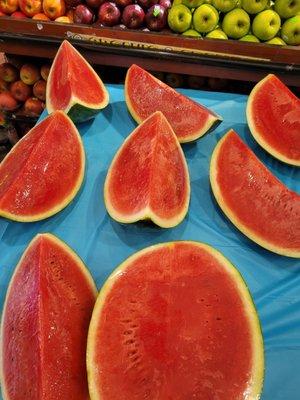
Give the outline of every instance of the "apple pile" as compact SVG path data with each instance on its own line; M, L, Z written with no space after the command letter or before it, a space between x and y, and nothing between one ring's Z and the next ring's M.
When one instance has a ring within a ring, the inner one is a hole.
M17 110L28 116L37 117L41 114L45 106L44 102L46 97L46 83L50 68L49 64L42 65L41 68L33 64L23 64L19 70L15 65L8 62L6 62L0 65L0 111L13 112Z
M57 22L68 23L91 24L95 23L101 26L119 26L123 28L137 29L144 28L155 31L160 31L167 26L167 16L168 10L171 6L171 0L113 0L109 1L105 0L0 0L0 15L9 15L14 18L29 18L48 21L53 20Z
M256 42L265 42L269 44L280 45L300 45L300 0L277 0L273 1L269 0L174 0L173 4L168 14L168 26L175 32L180 33L186 36L191 36L200 38L204 36L208 38L219 39L237 39L241 41Z

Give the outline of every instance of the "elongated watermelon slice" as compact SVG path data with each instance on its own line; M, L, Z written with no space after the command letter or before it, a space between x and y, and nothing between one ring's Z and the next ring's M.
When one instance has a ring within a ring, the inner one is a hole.
M44 219L53 215L68 205L80 189L84 177L85 161L85 156L81 138L75 126L67 115L59 110L46 118L29 131L14 147L4 159L0 165L0 216L17 221L30 222Z
M222 119L216 114L210 110L179 93L143 69L136 65L132 65L128 70L125 82L125 95L126 103L130 113L137 123L141 123L143 121L156 111L161 111L169 121L180 143L193 141L199 138L212 129L216 128L220 123Z
M300 254L300 196L283 185L260 161L232 129L219 141L212 155L210 171L210 180L214 195L220 207L235 226L256 243L269 250L282 255L299 258Z
M231 400L249 400L259 399L262 388L264 368L263 342L258 317L249 292L240 274L226 258L210 246L195 242L171 242L153 246L136 253L120 265L108 279L100 292L94 309L88 334L87 361L89 388L91 400L126 400L130 399L167 400L206 400L210 399Z
M270 74L258 83L252 91L248 99L247 106L247 119L250 130L253 136L260 145L274 157L286 163L300 167L300 100L274 75Z
M89 399L85 363L87 335L90 319L96 296L96 289L93 281L87 269L77 255L64 243L54 236L49 234L43 234L35 237L26 250L17 266L9 286L6 298L2 317L1 334L1 352L0 365L3 400L85 400Z
M178 225L184 218L188 210L190 194L189 174L184 154L174 132L162 112L156 112L135 129L128 137L115 155L107 175L104 188L105 205L110 216L121 223L131 223L145 219L149 219L159 226L167 228Z
M47 82L46 99L46 105L48 113L58 110L63 110L75 122L83 122L92 118L108 105L109 101L109 95L102 81L93 69L81 55L66 39L61 45L54 59Z

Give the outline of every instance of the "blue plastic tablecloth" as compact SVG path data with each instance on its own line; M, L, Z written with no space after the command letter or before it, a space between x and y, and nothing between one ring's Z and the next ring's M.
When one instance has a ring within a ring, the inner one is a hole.
M178 227L166 230L145 224L122 225L112 220L106 212L103 200L103 187L107 169L117 149L136 125L127 111L122 86L112 85L108 87L110 94L110 105L92 122L80 125L79 130L82 135L87 158L86 178L82 188L76 198L66 209L54 216L41 222L24 224L0 220L0 305L2 306L9 279L19 258L32 238L39 232L52 232L69 244L82 258L90 270L99 288L115 267L131 254L147 246L161 242L186 239L206 242L219 250L239 269L247 283L253 296L261 320L265 344L266 373L262 400L300 400L299 382L300 362L300 260L280 256L263 249L241 234L223 214L213 198L209 183L209 163L212 152L217 142L229 128L234 128L238 133L277 177L293 190L300 192L300 170L280 163L264 152L251 137L245 119L246 96L232 94L185 90L181 91L197 101L211 108L224 118L224 122L214 131L192 144L183 145L189 168L191 181L191 201L188 215Z

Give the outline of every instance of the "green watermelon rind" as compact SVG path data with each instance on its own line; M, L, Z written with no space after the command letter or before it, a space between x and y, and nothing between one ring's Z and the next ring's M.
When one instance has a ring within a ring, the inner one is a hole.
M267 76L256 84L252 90L248 98L246 109L246 113L247 121L249 128L250 132L256 141L264 150L277 159L287 164L294 166L300 167L300 159L298 160L289 158L285 155L281 153L269 144L263 137L259 131L256 127L254 123L253 112L252 105L255 100L255 96L261 89L268 80L273 78L275 76L272 74L268 74Z
M76 49L65 39L62 44L66 44L72 47L72 49L84 62L86 66L91 72L100 85L103 91L104 98L101 102L97 103L87 103L72 95L71 96L69 103L62 111L63 111L72 119L74 123L78 123L85 122L93 118L103 109L109 104L109 94L104 84L101 79L97 74L92 67ZM55 110L51 103L49 92L53 71L57 57L62 48L61 45L53 61L49 74L47 82L46 91L46 106L48 114L54 112Z
M62 240L53 234L49 233L41 233L43 234L38 234L33 238L24 251L20 259L15 268L12 276L9 283L6 294L0 323L0 339L3 337L3 329L6 307L10 291L13 286L14 280L17 275L19 269L28 251L33 244L42 237L52 241L59 246L70 255L80 269L87 281L96 299L98 292L97 288L91 274L83 261L76 252L72 249ZM4 378L2 356L2 340L0 340L0 383L1 388L4 400L9 399L4 382Z
M205 125L204 125L198 130L182 137L177 137L180 143L188 143L193 142L204 136L205 134L209 133L217 128L223 120L222 117L202 105L200 106L205 109L206 109L209 115ZM126 75L124 89L125 97L125 101L129 112L134 120L139 124L140 124L146 119L142 119L134 108L131 102L130 98L128 94L128 82L130 78L130 68L129 68ZM154 76L148 73L160 86L162 84L168 86Z
M13 221L26 223L29 222L34 222L43 220L52 216L63 210L65 208L72 202L80 190L82 186L84 180L85 174L85 153L83 143L80 135L76 127L70 118L66 114L61 111L56 111L57 113L61 113L68 121L77 137L78 143L80 147L81 155L81 171L76 182L72 191L64 200L46 212L38 214L26 215L20 215L11 213L0 209L0 216ZM31 132L29 131L26 135L17 142L12 150L5 157L0 164L4 164L6 157L9 157L13 152L16 147L22 144L23 140L27 140L27 135Z
M219 152L221 148L223 143L233 130L230 130L220 139L215 148L212 155L210 165L210 180L212 191L217 202L224 213L228 218L243 234L256 243L262 247L277 254L284 256L295 258L300 258L300 251L294 250L289 249L275 245L260 237L253 231L243 224L234 213L234 210L227 206L223 198L221 191L217 182L217 171L218 169L217 164Z
M178 150L181 155L184 166L187 186L187 190L185 199L185 203L180 213L172 218L164 218L160 217L152 211L150 207L147 207L135 214L125 215L118 212L111 204L109 200L110 197L109 192L110 175L116 161L121 153L123 148L130 139L133 134L139 129L141 125L139 125L129 134L116 153L112 161L108 170L104 185L104 201L107 211L112 218L118 222L126 224L133 223L144 220L151 220L153 223L162 228L172 228L180 224L183 220L188 212L190 199L190 180L188 166L184 154L177 137L167 119L164 117L170 128L170 133L172 130L175 142L176 140ZM141 123L145 122L156 114L164 115L159 111L157 111Z
M261 325L253 299L247 285L238 269L220 252L208 244L194 241L175 241L169 242L161 243L145 248L130 256L117 267L109 276L99 292L92 315L88 333L87 348L87 371L89 391L91 400L103 400L99 389L97 388L96 381L97 365L94 364L94 354L96 347L95 343L99 318L104 307L106 298L113 287L116 280L123 275L128 265L132 264L135 260L144 255L162 247L168 246L172 247L177 243L194 245L205 250L213 256L217 258L220 263L225 266L231 276L236 283L247 313L251 328L254 353L253 354L253 366L250 380L251 386L247 392L248 399L259 400L263 389L265 371L263 335Z

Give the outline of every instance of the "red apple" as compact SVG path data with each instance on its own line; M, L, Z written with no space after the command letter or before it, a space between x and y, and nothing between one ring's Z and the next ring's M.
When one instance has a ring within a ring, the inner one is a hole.
M32 64L24 64L21 69L20 72L20 77L23 82L28 85L32 85L40 79L40 72L38 67Z
M172 1L170 0L159 0L159 3L158 4L165 8L167 11L170 7L171 9L172 3Z
M7 62L0 65L0 78L1 78L6 82L10 83L15 81L19 79L19 72L17 68L13 65L10 63Z
M145 14L143 10L140 6L136 4L132 4L125 7L125 8L122 15L122 21L127 28L133 29L137 29L141 27L143 23L145 16Z
M107 0L86 0L86 3L89 7L97 9Z
M23 12L19 11L15 11L12 15L11 13L11 17L15 19L27 19L27 17Z
M115 3L120 7L125 7L133 3L133 0L115 0Z
M156 4L157 4L159 0L137 0L137 3L142 7L145 9L147 9Z
M30 86L26 85L23 81L20 80L15 82L11 85L10 90L11 93L16 100L20 102L24 102L31 96L32 90Z
M35 14L32 18L33 20L37 20L50 21L50 19L43 13L37 13L39 14Z
M45 101L46 97L46 81L42 80L40 80L36 82L33 87L33 93L34 97L38 98L40 100Z
M18 106L18 104L16 100L14 98L11 93L7 91L8 92L4 92L0 93L0 110L11 111L15 110Z
M44 66L43 64L40 70L40 73L42 77L45 81L47 81L49 74L51 66L49 64L45 64Z
M8 14L9 15L16 11L18 9L19 5L18 0L0 0L0 10L3 14L4 15Z
M155 31L161 31L166 26L167 22L167 10L159 4L155 4L157 5L152 6L148 11L145 18L147 26L150 30Z
M32 116L39 116L42 112L44 108L44 105L39 99L32 97L28 99L27 99L24 105L24 109L26 114Z
M0 12L0 17L7 16L7 14L6 14L1 11Z
M7 91L8 91L9 87L9 83L5 81L5 80L0 77L0 93Z
M19 6L22 12L28 17L32 17L36 14L40 13L42 10L42 0L19 0Z
M90 24L93 22L94 18L94 13L86 6L82 4L81 4L77 6L74 11L74 23L85 24Z
M66 8L64 0L43 0L43 10L46 15L51 19L54 20L59 17L64 15L66 10Z
M105 26L113 26L119 23L119 22L121 15L120 11L115 3L109 2L104 2L100 7L98 13L98 21Z

